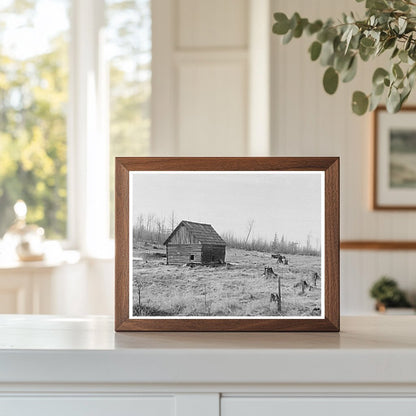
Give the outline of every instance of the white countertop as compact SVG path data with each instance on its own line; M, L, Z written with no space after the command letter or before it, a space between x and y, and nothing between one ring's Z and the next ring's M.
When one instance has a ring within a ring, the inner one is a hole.
M105 317L66 318L55 316L36 316L2 315L0 319L0 383L128 383L151 384L216 384L337 383L416 383L416 316L391 316L345 317L341 319L341 333L115 333L112 319Z

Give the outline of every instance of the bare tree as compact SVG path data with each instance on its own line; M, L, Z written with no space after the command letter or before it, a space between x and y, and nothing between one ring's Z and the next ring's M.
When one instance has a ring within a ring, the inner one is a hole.
M175 228L176 226L175 212L173 211L171 212L170 223L171 231L172 233Z
M249 238L253 228L254 224L254 219L249 219L248 222L247 229L248 227L248 232L245 240L245 244L247 244Z

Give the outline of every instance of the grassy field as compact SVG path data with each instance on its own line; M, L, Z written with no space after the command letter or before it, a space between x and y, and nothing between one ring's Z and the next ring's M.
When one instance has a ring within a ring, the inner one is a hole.
M283 316L308 316L321 313L312 312L314 308L321 308L321 282L318 278L317 286L301 294L301 288L293 286L303 280L312 283L312 276L314 272L320 273L320 256L286 255L290 265L278 265L275 259L268 253L227 248L226 260L227 264L218 267L200 266L195 267L166 265L165 251L163 246L157 246L140 244L133 249L133 316ZM277 291L277 279L267 278L264 275L264 267L273 267L274 272L281 276L282 311L278 313L276 303L270 301L270 294Z

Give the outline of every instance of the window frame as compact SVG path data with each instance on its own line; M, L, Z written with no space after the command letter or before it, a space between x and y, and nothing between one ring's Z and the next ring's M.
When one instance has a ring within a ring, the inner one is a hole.
M113 258L114 244L109 235L109 163L108 72L105 57L105 0L72 0L71 6L70 67L69 92L69 108L67 117L68 209L67 236L66 247L79 250L83 256L98 258Z

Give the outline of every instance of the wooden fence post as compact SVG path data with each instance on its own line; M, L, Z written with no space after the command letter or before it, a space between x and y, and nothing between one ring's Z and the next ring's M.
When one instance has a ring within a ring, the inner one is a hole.
M281 309L281 281L280 274L278 274L278 310L280 313Z

